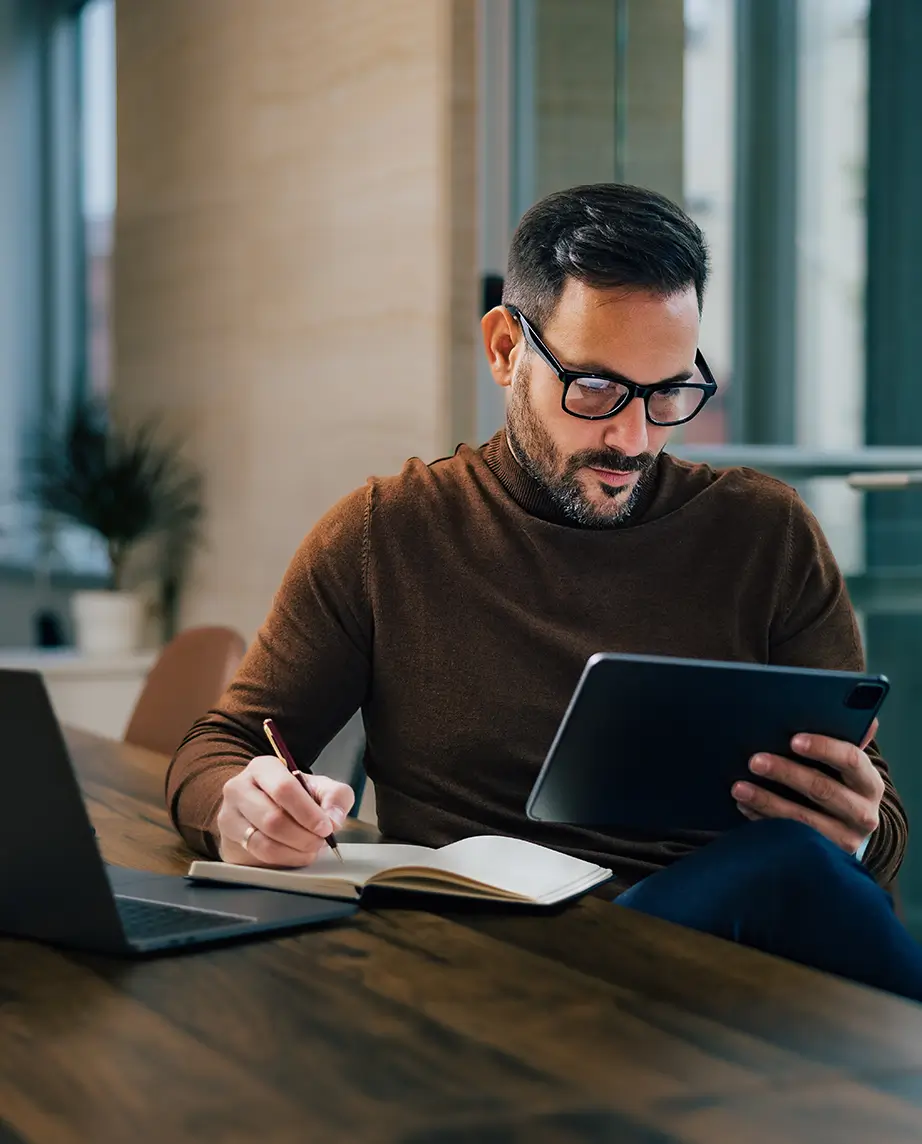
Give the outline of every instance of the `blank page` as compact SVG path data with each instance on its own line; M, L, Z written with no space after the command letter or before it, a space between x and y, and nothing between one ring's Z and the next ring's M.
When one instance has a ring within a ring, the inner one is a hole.
M610 871L598 866L523 840L489 835L465 839L437 849L422 846L398 844L339 844L343 863L328 849L321 853L311 866L293 869L240 866L218 862L194 862L189 872L194 876L293 891L352 897L352 887L362 887L372 882L388 885L390 872L395 870L393 885L404 883L411 889L439 889L447 893L453 879L460 894L465 884L480 884L517 899L547 904L578 894L610 876ZM428 870L434 883L428 888L424 882ZM344 895L343 890L348 885L351 891Z
M371 877L393 866L430 866L433 859L439 852L423 846L398 844L359 844L337 843L343 859L342 863L329 848L325 848L310 866L299 869L299 873L309 877L340 880L345 879L361 887Z
M468 878L528 899L541 899L575 882L597 875L601 868L596 865L520 839L489 835L464 839L432 851L425 852L425 859L416 858L405 861L395 856L379 868L401 865L418 865ZM393 851L412 848L383 846L377 849Z

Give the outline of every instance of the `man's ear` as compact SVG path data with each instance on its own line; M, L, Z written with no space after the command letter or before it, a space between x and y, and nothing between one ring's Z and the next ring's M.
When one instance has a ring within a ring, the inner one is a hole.
M495 306L484 315L481 321L484 348L492 375L499 386L508 387L512 381L517 355L520 351L521 333L518 324L504 306Z

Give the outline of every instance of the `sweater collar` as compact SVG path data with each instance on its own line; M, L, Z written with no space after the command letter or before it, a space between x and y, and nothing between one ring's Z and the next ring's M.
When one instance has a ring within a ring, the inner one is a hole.
M518 462L510 449L505 429L501 429L481 449L484 461L512 498L525 512L546 521L574 528L580 527L567 517L542 485L526 472ZM658 458L654 466L651 478L647 481L628 520L618 527L625 528L638 524L643 520L654 499L659 481L660 462Z

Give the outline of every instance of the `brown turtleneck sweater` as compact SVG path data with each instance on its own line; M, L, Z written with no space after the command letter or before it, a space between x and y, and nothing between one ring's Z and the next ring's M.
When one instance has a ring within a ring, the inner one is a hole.
M622 840L615 832L530 822L524 812L526 799L588 656L600 650L857 670L865 666L856 625L842 578L817 523L790 487L747 468L718 471L663 455L630 523L602 531L572 526L512 457L502 431L477 451L463 445L454 456L428 464L413 458L396 477L375 478L336 504L306 537L292 561L266 620L220 704L192 728L172 761L167 780L167 800L174 823L191 846L217 857L214 829L223 784L266 747L260 724L271 712L298 761L310 763L354 711L362 707L367 739L366 767L375 787L380 829L389 838L435 846L488 831L520 836L611 867L620 884L630 884L704 844L712 835L688 832ZM863 859L882 883L891 880L902 860L907 834L905 814L877 751L871 752L887 783L879 824Z

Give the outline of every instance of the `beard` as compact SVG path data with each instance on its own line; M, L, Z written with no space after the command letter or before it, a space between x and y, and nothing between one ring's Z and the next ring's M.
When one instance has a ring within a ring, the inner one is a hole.
M584 450L566 457L562 455L545 427L538 418L530 401L530 378L522 360L516 369L506 416L506 431L511 451L522 468L544 489L567 520L581 527L601 529L613 528L625 523L651 483L657 454L647 453L631 456L614 449ZM576 474L587 467L640 474L627 494L622 488L599 483L600 490L609 501L607 507L594 503L586 494Z

